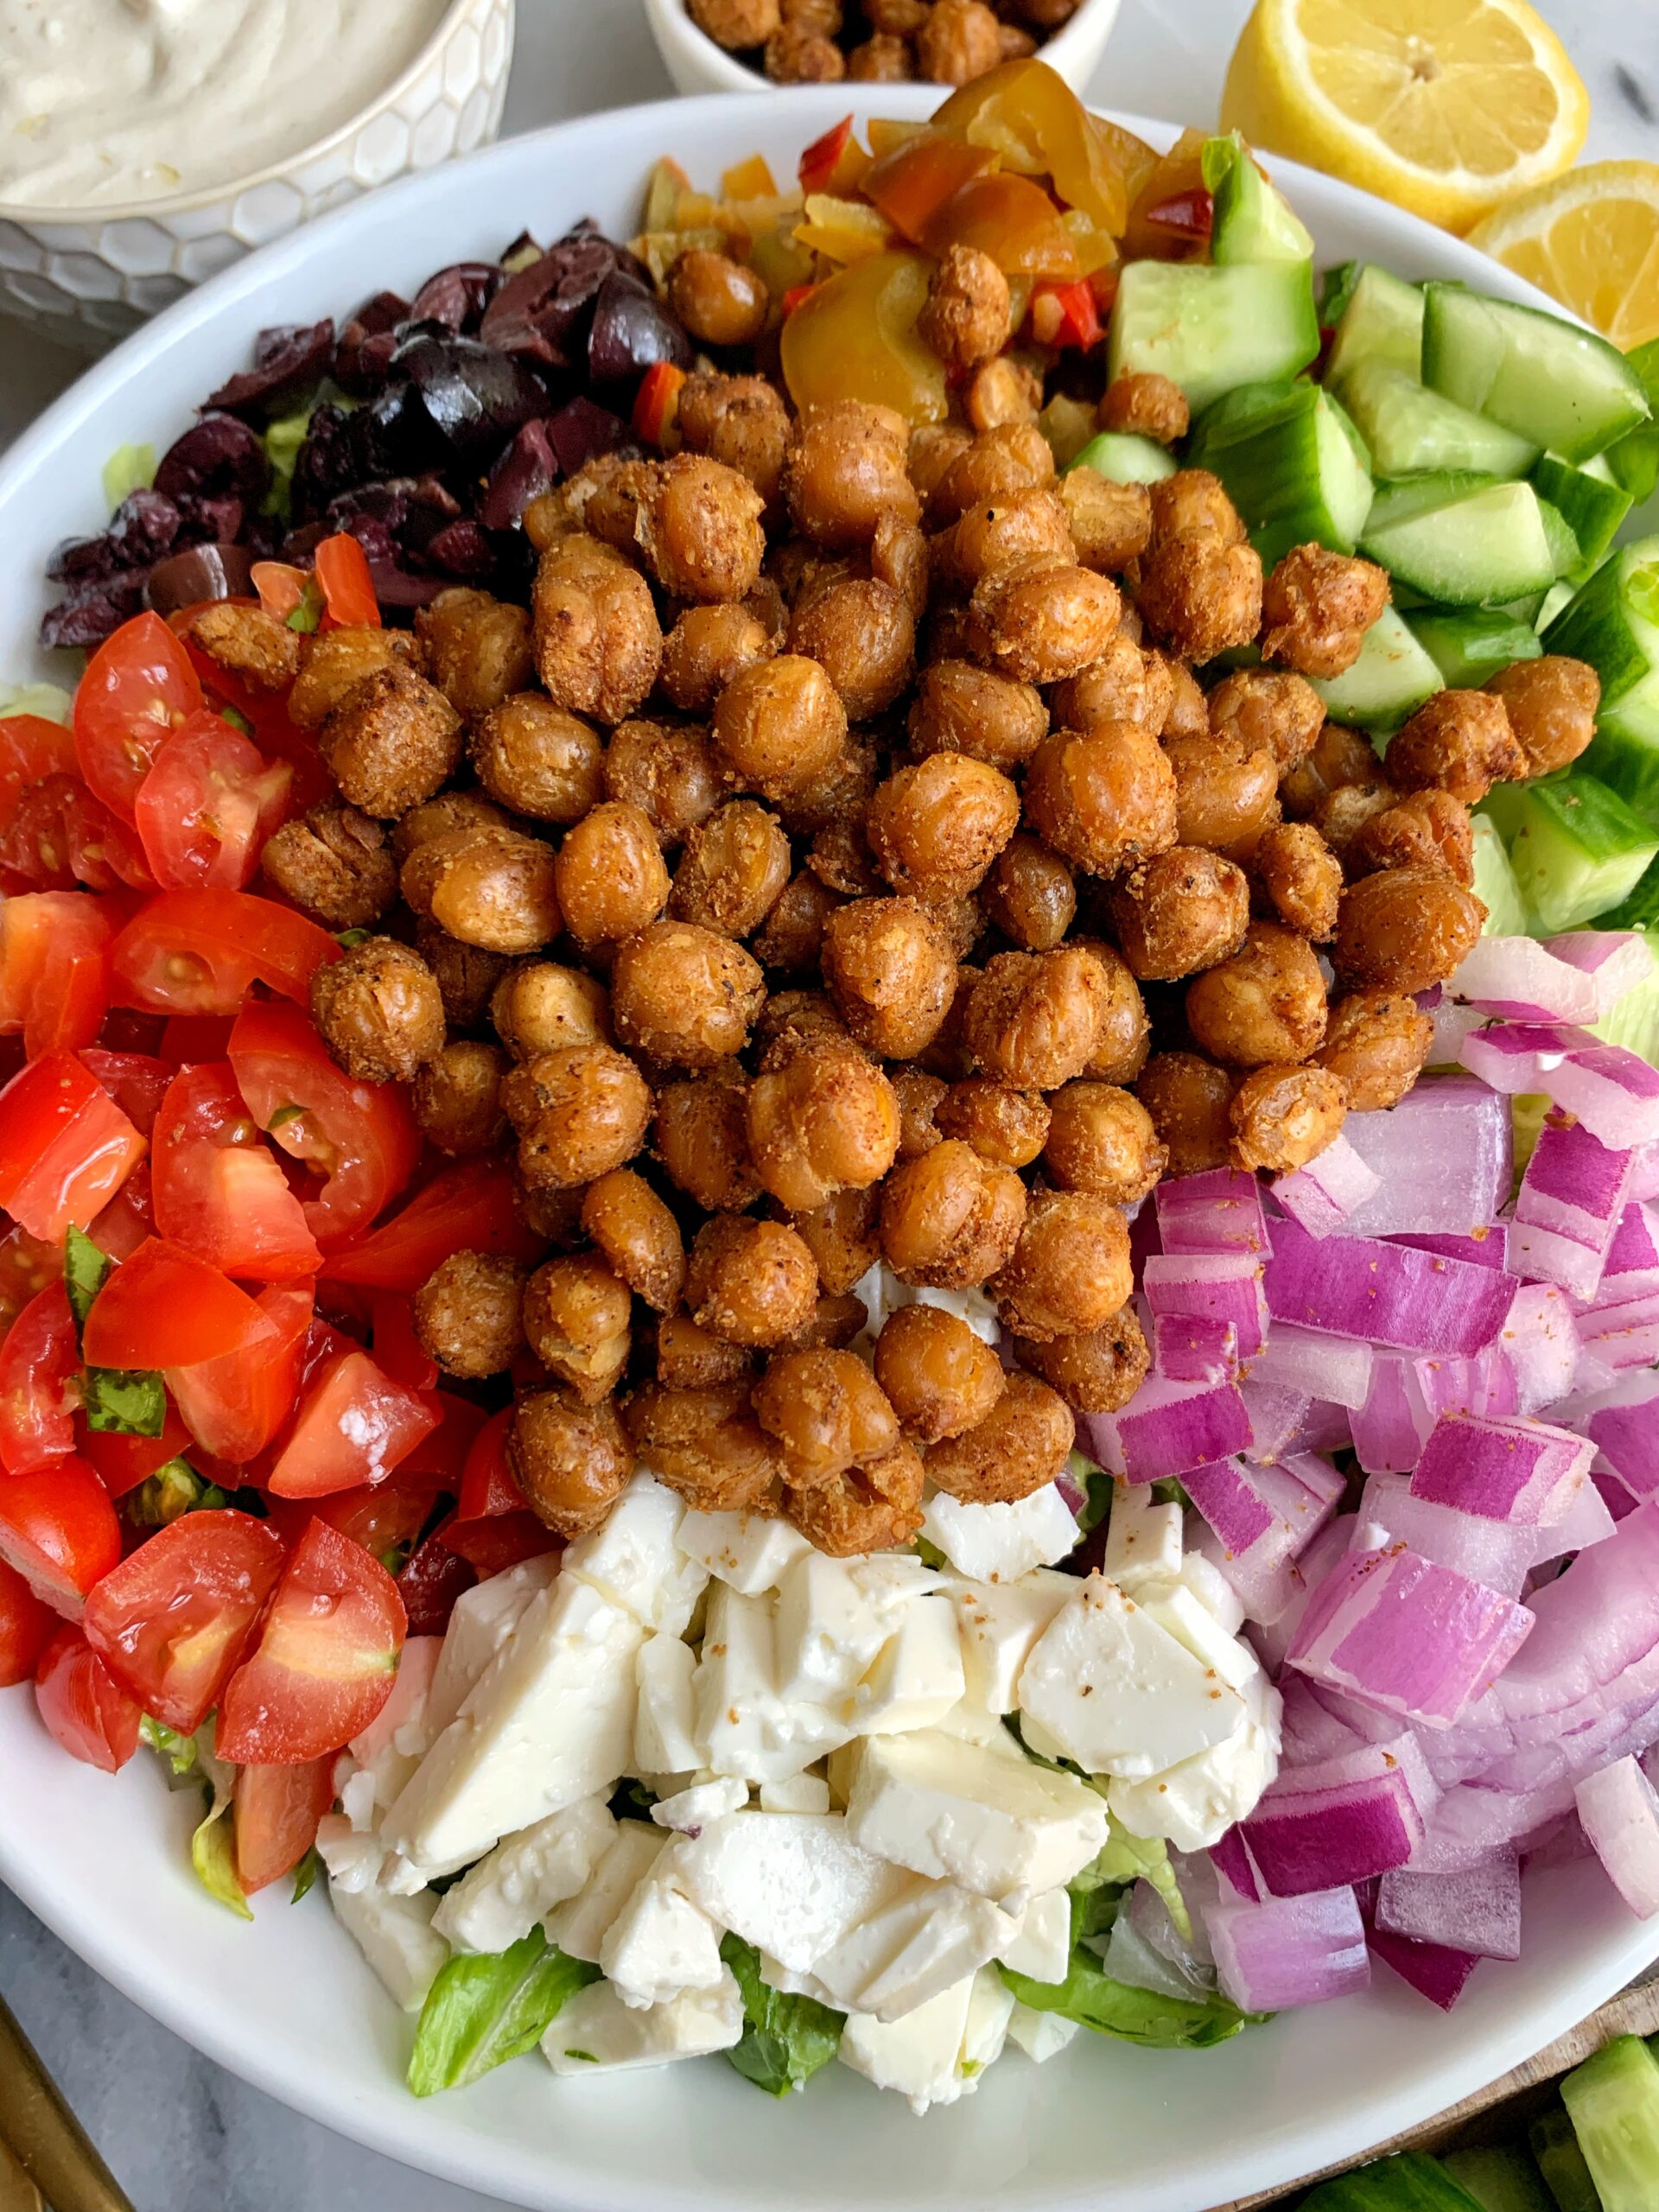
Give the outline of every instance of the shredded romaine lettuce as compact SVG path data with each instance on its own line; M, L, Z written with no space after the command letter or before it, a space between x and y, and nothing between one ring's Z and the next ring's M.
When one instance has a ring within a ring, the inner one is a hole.
M807 2081L837 2054L845 2016L808 1997L785 1994L770 1988L761 1978L759 1953L736 1936L728 1933L721 1944L721 1955L736 1978L744 2000L746 2024L741 2041L726 2054L734 2069L754 2084L776 2098L804 2088Z
M1037 1982L1005 1967L998 1968L1006 1985L1019 2000L1036 2011L1058 2013L1096 2031L1156 2049L1206 2049L1233 2036L1258 2016L1247 2015L1223 1997L1185 2000L1121 1983L1109 1977L1090 1950L1075 1948L1065 1982L1052 1985Z
M58 685L43 683L21 685L0 684L0 717L30 715L67 726L73 716L73 696Z
M422 2009L408 2073L409 2086L419 2097L469 2084L496 2067L534 2047L569 1996L601 1977L598 1967L567 1957L537 1928L500 1954L452 1956L439 1972Z
M102 473L102 486L108 506L114 512L134 490L146 489L153 485L158 461L153 444L126 444L118 448L105 462Z

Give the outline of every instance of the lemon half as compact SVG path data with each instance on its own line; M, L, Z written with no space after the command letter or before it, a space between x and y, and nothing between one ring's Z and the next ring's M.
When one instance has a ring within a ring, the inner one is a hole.
M1659 337L1659 164L1630 159L1588 164L1505 203L1470 232L1470 241L1550 294L1625 351Z

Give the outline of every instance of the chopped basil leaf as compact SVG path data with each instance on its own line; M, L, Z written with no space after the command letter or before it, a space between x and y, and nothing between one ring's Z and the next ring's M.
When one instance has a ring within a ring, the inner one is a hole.
M190 1510L222 1508L232 1502L226 1491L200 1477L186 1460L176 1458L166 1463L124 1500L129 1517L137 1527L162 1527Z
M914 1539L912 1548L914 1554L925 1566L934 1571L944 1571L949 1564L943 1552L928 1539L919 1535Z
M597 2060L593 2053L577 2049L566 2049L563 2054L565 2058L586 2063L597 2063Z
M409 2086L417 2096L467 2085L497 2066L527 2051L537 2043L569 1997L601 1977L598 1967L571 1959L551 1945L539 1927L499 1955L453 1955L441 1970L423 2006L408 2073Z
M324 609L324 601L321 588L314 576L308 579L301 601L288 616L286 627L303 634L311 634L318 629Z
M365 928L357 927L346 930L336 933L338 943L345 949L351 949L368 941L372 932Z
M76 1327L78 1342L92 1305L112 1268L109 1257L79 1228L72 1224L67 1230L65 1245L64 1275L65 1289Z
M86 1367L81 1374L82 1406L88 1427L96 1432L121 1433L154 1438L162 1435L166 1416L166 1395L162 1376L158 1371Z
M219 709L219 717L241 734L251 737L254 734L253 725L248 718L232 705L223 705Z
M314 1844L308 1850L295 1869L290 1902L296 1904L308 1893L315 1885L321 1864L316 1849Z
M725 2055L739 2073L770 2094L779 2097L800 2088L837 2054L845 2016L811 1999L774 1991L762 1980L758 1952L734 1935L728 1934L721 1943L721 1956L736 1977L744 2001L746 2024L741 2040Z
M1084 1493L1085 1503L1077 1518L1079 1532L1085 1536L1108 1518L1113 1497L1113 1478L1081 1452L1074 1450L1069 1456L1067 1470L1068 1478Z

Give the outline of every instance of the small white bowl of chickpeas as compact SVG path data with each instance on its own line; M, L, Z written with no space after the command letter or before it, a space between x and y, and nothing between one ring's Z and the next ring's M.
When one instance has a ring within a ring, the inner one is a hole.
M677 90L686 93L841 81L967 83L1001 61L1037 53L1080 92L1089 86L1117 16L1121 0L646 0L646 11L659 52Z

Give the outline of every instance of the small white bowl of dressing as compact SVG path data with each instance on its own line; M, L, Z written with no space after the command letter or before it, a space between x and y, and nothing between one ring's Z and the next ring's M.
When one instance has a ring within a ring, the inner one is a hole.
M0 0L0 309L86 353L99 353L201 281L309 219L379 185L490 143L499 128L512 52L515 0Z

